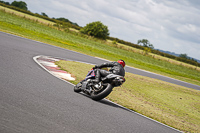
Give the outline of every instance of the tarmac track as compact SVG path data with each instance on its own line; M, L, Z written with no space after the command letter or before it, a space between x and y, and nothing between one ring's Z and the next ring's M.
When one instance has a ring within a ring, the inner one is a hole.
M73 85L56 78L47 72L36 63L34 62L33 57L40 55L44 55L86 62L94 64L98 64L106 61L71 51L23 38L0 32L0 108L0 133L95 133L140 133L138 132L145 133L168 133L179 132L179 131L128 110L104 99L98 102L92 100L84 95L73 92ZM129 72L137 73L134 69L126 68Z

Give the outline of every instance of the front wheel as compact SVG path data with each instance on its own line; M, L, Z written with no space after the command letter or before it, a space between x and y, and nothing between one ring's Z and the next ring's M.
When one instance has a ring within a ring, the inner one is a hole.
M91 93L91 98L96 101L98 101L104 98L110 94L113 88L114 87L110 84L107 84L107 85L103 87L102 91L98 92L94 91Z
M82 84L80 83L79 83L75 86L74 87L74 92L78 92L77 93L81 92L81 88Z

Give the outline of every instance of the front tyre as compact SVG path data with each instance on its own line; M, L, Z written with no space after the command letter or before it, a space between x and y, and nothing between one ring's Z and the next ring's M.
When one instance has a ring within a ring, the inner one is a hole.
M106 84L108 85L104 87L106 88L104 89L100 92L96 93L95 91L91 93L91 98L96 101L98 101L104 98L110 94L113 88L114 87L110 84Z
M81 88L82 84L80 83L79 83L75 86L74 87L74 92L78 92L77 93L81 92Z

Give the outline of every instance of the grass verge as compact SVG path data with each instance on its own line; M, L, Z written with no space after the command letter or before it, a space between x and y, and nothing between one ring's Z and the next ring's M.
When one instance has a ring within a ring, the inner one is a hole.
M115 88L111 94L106 98L123 106L140 113L144 115L182 131L189 132L200 132L200 91L195 90L180 86L169 83L162 81L150 78L129 73L126 73L126 82L120 87ZM76 85L82 78L83 80L87 73L93 66L91 65L77 62L69 61L60 61L55 63L62 69L71 73L76 77L76 81L69 81Z

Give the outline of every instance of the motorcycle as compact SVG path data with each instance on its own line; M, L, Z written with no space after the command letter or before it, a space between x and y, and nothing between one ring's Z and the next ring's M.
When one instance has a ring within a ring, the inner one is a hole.
M83 80L77 84L74 88L74 91L78 93L82 91L84 93L90 96L92 100L98 101L104 98L109 95L114 87L120 86L125 82L125 78L122 76L114 74L110 74L105 77L101 77L100 82L98 83L91 83L90 80L95 78L95 73L94 69L91 69L88 73L84 80Z

